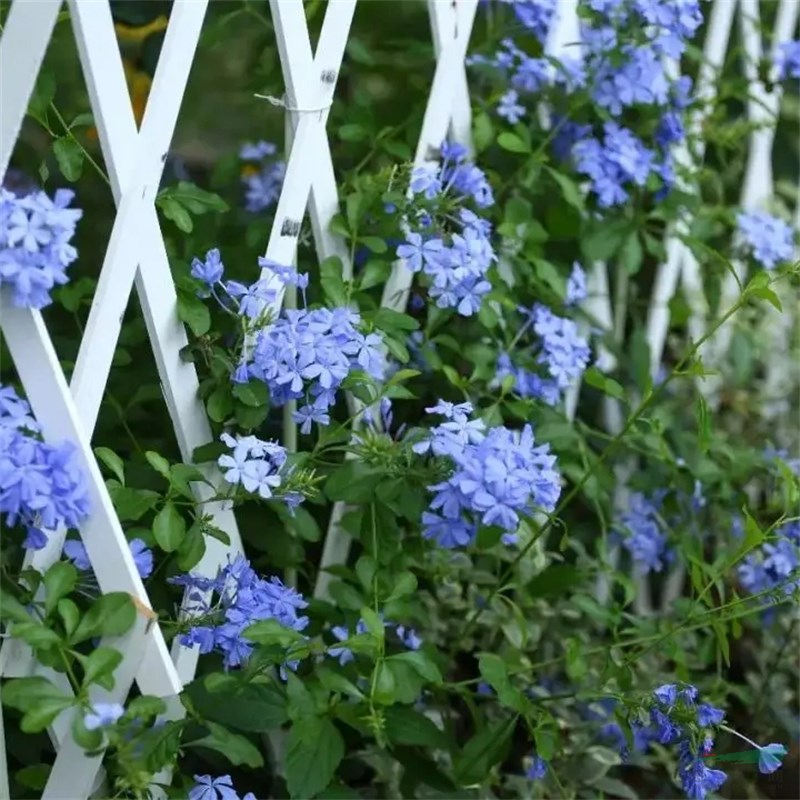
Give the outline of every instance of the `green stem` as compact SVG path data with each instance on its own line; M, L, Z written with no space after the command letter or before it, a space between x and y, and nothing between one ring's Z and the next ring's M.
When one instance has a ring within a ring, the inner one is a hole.
M664 392L669 384L691 360L700 349L716 332L730 318L743 306L749 296L745 292L693 346L688 352L676 365L664 381L649 392L626 421L622 429L599 455L593 469L586 471L561 502L543 525L540 534L546 533L552 526L554 520L559 517L592 476L595 470L613 454L628 432L643 414ZM533 537L520 551L506 569L498 583L489 594L484 605L476 609L468 620L463 635L465 639L472 630L485 609L490 605L491 601L513 573L517 566L526 556L538 537Z

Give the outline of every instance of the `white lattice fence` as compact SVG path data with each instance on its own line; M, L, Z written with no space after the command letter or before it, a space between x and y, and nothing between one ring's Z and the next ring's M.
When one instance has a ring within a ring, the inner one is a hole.
M132 631L115 644L125 655L113 692L103 697L123 701L135 679L143 692L173 699L194 676L198 652L178 645L169 653L159 626L145 612L151 606L91 449L92 436L119 337L123 313L134 288L145 317L164 395L183 458L190 462L194 450L212 438L193 367L179 357L188 340L176 313L176 296L154 202L206 12L207 0L175 0L141 130L136 130L109 4L100 0L69 0L68 6L117 212L80 352L69 386L39 312L13 308L4 293L0 297L0 323L26 394L48 441L74 440L91 489L92 512L80 532L102 592L129 591L144 610ZM285 178L265 256L284 265L295 260L300 224L308 210L318 257L339 256L347 279L352 269L344 242L330 231L330 221L340 207L326 126L357 0L330 0L315 53L312 48L302 3L292 0L269 0L286 88L285 104L290 145ZM746 109L750 120L765 125L751 135L741 206L748 210L759 208L773 195L771 156L774 140L774 120L780 108L781 88L767 89L754 68L762 54L758 0L715 0L711 11L699 90L702 97L713 95L716 76L729 47L734 16L739 14L746 58L744 67L753 93ZM471 119L465 60L478 0L428 0L436 66L415 158L416 165L431 159L446 136L469 146ZM0 44L0 183L4 176L38 72L62 4L59 0L14 0ZM708 322L699 264L679 237L688 219L667 240L667 259L658 269L647 322L652 376L660 366L669 324L668 303L681 286L692 310L691 335L698 339ZM96 783L102 756L87 757L69 736L70 719L62 714L50 732L58 754L44 797L86 797ZM585 309L621 342L626 305L623 291L611 303L607 265L599 263L590 268L590 296ZM230 535L230 548L211 539L198 571L212 575L229 554L242 550L235 517L222 507L206 507L215 525ZM579 45L577 0L560 0L547 49L553 57ZM5 641L0 656L0 673L8 677L43 673L63 683L58 675L37 665L27 647ZM320 567L344 562L350 541L340 526L343 505L335 505ZM413 274L398 262L384 288L382 305L395 310L405 309ZM795 34L800 0L780 0L770 50ZM65 531L59 531L45 550L30 554L27 563L43 571L60 556ZM607 398L603 415L610 434L621 430L624 414L619 404ZM708 363L718 365L731 341L723 332L708 346ZM618 467L616 505L624 508L630 463ZM731 276L723 288L722 308L736 295L736 280ZM607 371L616 367L612 353L601 351L599 366ZM327 573L321 572L315 594L327 597ZM579 387L567 399L567 412L574 416ZM770 324L776 342L786 335L785 325ZM666 600L678 590L682 575L672 577ZM0 797L8 795L7 774L2 770ZM208 487L197 486L198 499L208 499ZM277 309L283 301L282 286L278 285ZM170 714L180 714L180 705L173 702Z

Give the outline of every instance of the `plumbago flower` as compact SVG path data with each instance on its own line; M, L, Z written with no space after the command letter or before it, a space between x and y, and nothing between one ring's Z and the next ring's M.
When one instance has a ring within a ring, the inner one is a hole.
M445 422L431 429L429 437L413 445L412 449L418 454L430 453L434 456L446 459L452 472L447 479L428 487L434 496L422 518L424 538L433 538L443 548L465 547L474 541L479 524L496 525L504 531L503 540L504 544L514 544L521 514L527 514L539 509L550 512L554 509L561 490L559 473L555 470L556 457L549 452L549 445L536 445L531 426L527 425L520 432L501 427L487 429L483 420L469 418L473 411L470 403L453 404L440 400L437 405L425 411L445 417Z
M44 192L37 190L21 198L0 187L0 285L8 284L12 291L12 299L15 306L40 309L52 303L50 292L55 286L65 284L68 280L66 269L77 257L77 251L71 243L78 221L82 215L82 210L67 208L74 197L72 190L58 189L52 199Z
M652 737L662 745L678 745L678 780L686 796L694 800L703 800L708 794L717 790L727 779L726 772L709 767L715 734L721 730L736 736L757 749L760 772L767 774L779 768L782 756L788 752L783 745L774 743L761 746L724 724L725 712L721 709L700 700L697 688L690 684L678 684L672 683L659 686L646 701L641 713L648 721Z
M773 541L766 542L747 555L738 568L739 580L748 593L755 594L775 590L790 595L800 588L800 521L792 521L777 527L769 538Z
M183 575L170 579L171 583L187 588L188 611L195 619L188 631L180 636L181 643L188 646L198 645L200 653L221 652L225 669L240 666L247 661L253 650L253 642L246 637L246 629L260 620L274 620L284 627L300 632L307 627L309 620L298 613L308 605L299 593L276 577L265 579L258 576L244 557L240 555L219 570L214 579L193 575ZM293 669L297 662L287 662L285 666Z
M90 507L87 483L79 465L75 446L67 441L54 445L41 440L38 423L33 419L29 404L17 395L13 388L0 385L0 514L7 526L22 525L27 531L24 546L33 549L43 549L47 543L47 531L59 527L76 528L89 513Z
M194 259L191 269L192 276L203 284L198 294L213 297L224 310L240 318L245 332L240 361L232 376L234 383L245 383L252 379L263 382L269 390L272 405L280 406L291 400L300 401L293 418L301 425L301 433L309 433L313 423L327 426L330 422L329 410L337 402L337 392L344 380L355 371L362 371L378 382L385 377L386 363L381 335L376 332L363 333L360 314L349 308L283 309L274 320L269 307L276 302L280 285L295 285L305 293L309 277L293 269L262 258L258 263L269 275L248 286L232 280L223 281L224 268L218 250L211 250L203 261ZM269 486L266 476L260 486Z
M432 163L417 167L412 171L410 185L413 197L404 212L402 226L405 240L397 249L397 255L411 271L425 275L429 284L428 292L438 307L456 309L462 316L470 316L479 310L482 299L492 288L486 276L496 257L490 241L491 224L467 206L471 202L479 211L492 205L494 201L491 188L483 171L468 160L466 148L454 143L445 142L441 148L442 164Z
M558 405L566 391L581 375L589 364L591 353L587 339L580 334L576 323L572 320L557 315L544 305L536 304L530 308L518 308L525 319L514 339L525 343L525 349L518 347L514 354L514 361L510 353L501 352L498 359L495 385L500 385L509 376L513 377L512 389L520 396L538 399L551 406ZM573 271L571 296L576 302L585 295L585 286L581 285L582 272Z
M267 209L277 202L282 186L285 175L285 165L283 161L274 159L278 149L274 144L263 140L253 143L249 143L242 146L239 155L242 165L241 171L242 181L246 189L245 204L247 211L254 213L258 213Z
M781 263L792 260L794 248L794 231L791 226L782 220L765 212L756 212L748 213L742 212L737 215L737 227L746 249L750 253L757 263L768 270L774 269Z
M570 163L586 179L600 211L625 204L634 191L653 191L662 194L671 188L675 179L670 149L685 138L685 114L692 84L688 77L669 74L666 61L679 58L702 22L699 0L581 0L581 45L567 46L567 52L555 60L541 52L552 20L555 2L542 1L512 4L516 17L534 37L533 52L528 52L511 39L503 39L500 50L492 57L472 56L472 64L488 66L504 75L512 88L501 97L497 113L512 125L526 117L535 123L537 118L530 110L546 100L555 129L553 149L558 159ZM576 97L585 97L589 103L576 104Z

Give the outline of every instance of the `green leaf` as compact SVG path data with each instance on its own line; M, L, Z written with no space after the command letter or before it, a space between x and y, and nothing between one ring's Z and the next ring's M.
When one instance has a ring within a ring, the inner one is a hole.
M15 780L23 786L40 793L45 787L53 766L41 763L27 766L14 773Z
M14 623L10 632L13 638L21 639L33 648L38 649L46 649L57 646L61 643L61 639L56 632L52 630L42 623L37 621L31 622L22 622Z
M534 736L537 754L546 761L551 760L556 750L556 731L551 721L547 720L538 726L534 732Z
M317 718L301 725L295 724L289 732L285 769L287 786L291 798L313 798L329 785L345 752L344 740L333 722L326 718Z
M208 721L202 723L209 731L208 735L189 744L184 744L184 747L204 747L220 753L232 764L236 766L247 766L255 769L263 766L264 762L260 751L244 736L232 732L224 726Z
M325 485L325 494L331 500L335 501L340 500L353 503L366 502L373 499L375 488L383 477L383 473L358 460L348 460L330 476Z
M13 596L4 590L0 589L0 619L10 621L26 623L35 621L35 619L22 603Z
M581 191L578 185L571 179L560 172L549 167L545 167L545 169L558 185L565 201L582 213L584 209L584 199Z
M343 266L341 260L336 256L331 256L323 261L320 266L320 280L325 298L334 306L346 306L348 301L347 293L343 277Z
M93 449L96 457L104 463L114 474L122 485L125 486L124 465L122 460L118 455L108 448L104 447L97 447Z
M617 399L624 399L625 393L623 387L616 381L605 376L597 367L593 366L586 370L583 376L585 383L600 390L606 394Z
M698 394L696 405L696 413L698 428L698 448L701 453L705 454L708 450L712 439L711 418L706 402L702 394Z
M401 598L414 593L416 591L418 583L416 576L410 572L404 572L399 575L396 578L390 594L386 599L387 602Z
M411 316L393 310L388 308L381 308L374 317L373 322L376 327L391 333L400 333L419 329L419 322Z
M383 620L379 616L373 609L364 606L361 610L361 616L366 626L368 632L379 641L383 641L385 636L385 628Z
M231 387L227 385L221 385L216 387L207 400L207 411L209 416L214 422L223 423L234 410L234 405Z
M581 248L587 261L608 261L616 252L622 244L629 231L629 224L627 220L616 222L609 222L605 221L586 233L581 240Z
M503 759L507 751L510 739L516 726L517 717L515 716L507 720L488 727L471 738L466 744L454 761L454 775L459 785L470 786L483 782L492 767Z
M268 403L269 396L266 385L263 381L255 380L251 380L247 383L238 383L233 386L233 396L245 405L256 408L262 407Z
M566 642L566 670L569 677L574 681L580 680L588 671L588 666L582 652L582 645L580 641L571 637Z
M57 562L48 569L43 578L43 583L46 590L45 609L46 615L50 615L57 605L59 600L72 592L77 582L78 574L77 570L72 564L64 562Z
M35 87L28 105L28 113L39 121L46 121L49 108L55 96L56 86L55 76L50 71L42 71L38 76Z
M139 520L147 511L151 510L161 497L160 493L150 490L129 488L122 486L109 486L109 490L114 506L121 521L132 521Z
M767 301L779 312L783 312L782 304L777 294L771 289L765 286L748 287L748 293L754 296Z
M392 706L385 710L384 715L386 735L393 744L417 746L428 748L448 750L450 746L449 738L425 715L411 708L402 706Z
M152 529L154 537L159 546L166 552L174 552L181 544L186 534L186 522L172 502L167 502L154 518Z
M382 660L377 666L377 669L374 690L372 694L373 699L377 704L389 706L393 704L396 700L396 694L397 682L390 664Z
M88 656L78 656L84 670L82 686L84 688L95 682L100 684L109 690L113 688L113 673L122 661L122 654L113 648L107 647L98 647ZM103 681L107 677L112 677L110 681Z
M156 204L160 206L166 202L171 201L176 203L195 215L199 215L211 212L224 212L229 210L229 206L223 198L216 194L205 190L189 182L181 181L175 186L170 186L161 190L156 199Z
M159 454L153 451L145 451L145 457L148 462L153 468L157 472L169 481L170 481L170 465L168 460Z
M638 273L642 265L643 259L643 251L639 237L638 232L634 231L627 237L620 252L620 261L623 268L627 271L629 275L634 275Z
M66 635L69 639L72 636L78 625L80 620L80 611L77 605L71 600L67 598L62 598L57 605L57 611L62 621Z
M208 677L204 680L194 680L185 687L183 693L190 701L193 707L203 719L210 720L241 731L254 732L264 732L280 728L288 719L286 707L286 699L280 691L272 685L260 683L246 683L221 692L212 692L209 688L210 683Z
M184 323L188 325L194 336L200 337L206 334L210 330L211 324L211 317L209 309L203 301L193 294L185 291L179 290L177 294L177 311L179 319Z
M299 632L284 626L274 619L267 619L256 622L244 629L242 633L245 638L262 645L276 645L285 648L305 640L304 636Z
M524 141L521 137L514 133L508 131L504 131L499 134L497 138L497 142L500 147L510 152L526 154L531 152L530 145Z
M186 535L180 545L177 552L177 563L180 570L187 572L199 563L205 553L206 546L201 523L195 522L189 528Z
M193 222L191 216L183 206L175 200L170 198L165 198L157 201L157 204L166 218L172 220L179 229L185 233L191 233L193 229Z
M527 590L530 597L545 597L556 596L560 594L567 594L574 587L580 584L584 576L573 564L553 564L533 578L528 585Z
M98 597L81 620L75 632L70 639L70 643L74 645L86 640L100 636L118 636L123 634L134 624L136 612L130 595L123 592L112 592Z
M55 140L53 144L53 151L60 170L66 179L71 182L77 181L82 173L84 154L82 149L78 142L69 136L62 136Z
M426 680L435 684L441 684L443 679L440 670L437 666L422 650L404 652L390 656L387 661L406 664Z
M45 730L61 712L73 705L75 698L66 694L46 678L37 676L8 680L3 686L2 700L4 705L21 710L24 714L21 723L22 730L27 733L36 733Z

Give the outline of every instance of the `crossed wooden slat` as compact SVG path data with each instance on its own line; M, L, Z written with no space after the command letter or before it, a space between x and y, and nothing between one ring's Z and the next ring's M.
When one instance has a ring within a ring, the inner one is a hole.
M428 0L428 7L437 64L427 104L414 161L415 167L437 157L438 149L449 133L453 140L471 148L471 110L465 65L466 53L477 7L477 0ZM341 524L348 505L339 501L334 504L326 533L314 594L318 598L330 600L329 588L333 579L327 568L346 562L350 547L350 537ZM400 312L406 307L414 274L399 261L395 265L384 289L381 305ZM357 411L363 410L362 404L354 400L351 406ZM358 427L358 417L353 426Z
M176 295L153 203L202 24L206 2L179 0L174 4L141 133L137 133L108 4L71 1L72 19L118 211L70 390L39 312L12 308L5 293L2 299L2 327L28 398L48 440L70 439L78 445L81 465L88 479L93 512L80 531L102 592L127 590L146 608L150 604L89 445L126 306L135 277L166 400L184 460L190 460L194 449L210 440L210 429L197 393L197 377L193 367L182 362L178 353L188 340L176 314ZM5 169L61 3L17 1L12 8L0 47L3 115L0 165ZM197 651L176 647L174 665L157 625L148 631L137 625L121 644L124 660L117 672L115 690L107 696L124 702L135 673L142 692L174 697L194 674ZM50 734L61 747L45 796L83 796L95 778L100 761L82 758L80 749L64 748L69 722L62 714ZM3 654L4 675L19 675L42 670L18 642L6 643ZM29 554L28 563L42 570L59 558L66 531L56 531L45 551ZM241 547L233 515L217 507L209 510L216 525L229 533L234 551ZM212 575L229 551L213 539L198 569ZM200 500L211 496L209 487L196 487Z

